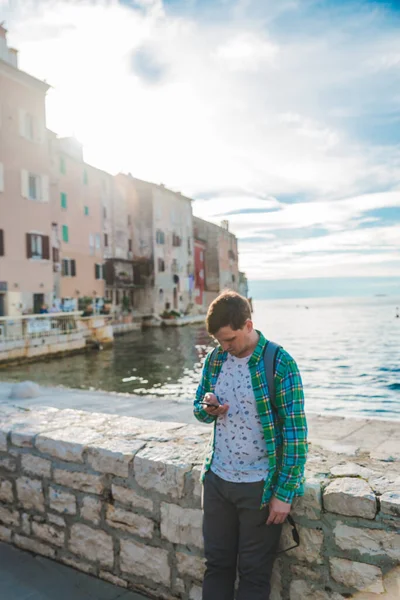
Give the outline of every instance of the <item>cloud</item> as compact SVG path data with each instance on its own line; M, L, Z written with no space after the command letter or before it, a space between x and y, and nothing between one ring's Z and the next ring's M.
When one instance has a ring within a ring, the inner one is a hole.
M87 160L110 171L127 170L139 177L164 183L196 198L194 213L216 221L229 216L231 229L240 237L241 267L254 277L306 277L337 269L356 276L370 267L371 271L391 274L398 266L398 249L391 247L398 223L400 156L399 128L400 84L398 76L400 49L399 22L389 3L357 2L242 0L223 1L101 0L15 0L11 4L0 0L9 30L10 43L20 49L20 66L54 86L48 97L49 126L62 134L74 133L83 141ZM359 248L359 252L335 252L336 243L340 249ZM377 252L366 260L368 248Z

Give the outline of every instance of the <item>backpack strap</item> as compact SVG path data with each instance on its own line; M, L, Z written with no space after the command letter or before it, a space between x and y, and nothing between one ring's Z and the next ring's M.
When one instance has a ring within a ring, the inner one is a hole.
M273 408L275 408L276 393L275 382L275 369L277 353L281 346L269 340L264 350L264 364L269 393L271 403Z

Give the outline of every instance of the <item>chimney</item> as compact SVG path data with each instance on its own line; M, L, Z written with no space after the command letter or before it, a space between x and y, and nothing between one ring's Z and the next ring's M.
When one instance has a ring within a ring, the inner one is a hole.
M4 26L4 21L0 23L0 59L12 65L13 67L18 68L18 54L17 50L13 48L9 48L7 44L7 30Z
M229 231L229 222L228 220L224 220L222 221L221 222L221 228L227 231Z

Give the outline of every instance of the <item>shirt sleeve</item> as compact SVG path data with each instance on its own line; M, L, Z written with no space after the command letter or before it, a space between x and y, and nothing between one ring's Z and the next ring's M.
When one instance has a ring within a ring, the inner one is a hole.
M282 461L279 471L277 486L273 495L284 502L291 503L298 489L304 480L304 467L306 462L308 449L307 438L308 430L304 407L304 397L303 386L297 363L284 351L283 360L286 364L284 371L276 390L276 408L281 425L283 438Z
M210 352L207 356L204 363L200 382L196 392L196 395L194 403L194 415L199 422L208 423L213 423L216 419L216 417L208 414L204 409L201 404L206 394L211 391L210 380L209 376L210 364L210 359L212 352Z

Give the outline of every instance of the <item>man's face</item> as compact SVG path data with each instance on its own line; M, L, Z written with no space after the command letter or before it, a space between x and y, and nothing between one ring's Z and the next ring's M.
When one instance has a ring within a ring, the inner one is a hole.
M213 336L219 343L223 350L234 356L240 357L245 354L250 345L249 337L253 329L253 323L248 319L242 329L235 330L228 326L220 328L217 333Z

